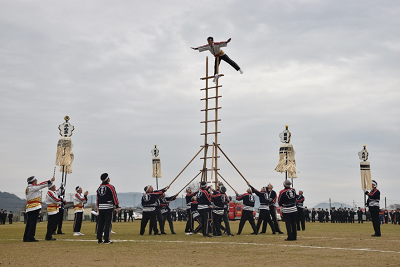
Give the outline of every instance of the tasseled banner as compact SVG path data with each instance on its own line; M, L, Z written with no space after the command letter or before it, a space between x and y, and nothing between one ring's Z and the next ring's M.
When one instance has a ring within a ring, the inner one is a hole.
M57 145L56 162L55 164L58 166L65 166L70 165L72 164L71 153L72 145L71 138L69 137L61 137L59 140Z
M153 173L152 177L157 178L155 177L159 178L162 177L161 169L161 165L160 158L158 157L153 157L152 162L153 169Z
M279 155L279 162L275 169L277 171L282 173L287 171L288 177L289 178L297 178L296 169L296 165L294 155L294 150L292 144L288 143L283 143L280 148ZM287 159L286 157L287 154Z
M368 161L364 161L360 162L361 180L362 189L365 190L372 190L372 184L370 168L370 162Z
M74 155L72 151L70 154L71 160L71 164L69 165L65 165L64 167L64 172L69 174L73 172L72 166L74 158ZM63 170L63 166L60 166L60 172L62 172Z

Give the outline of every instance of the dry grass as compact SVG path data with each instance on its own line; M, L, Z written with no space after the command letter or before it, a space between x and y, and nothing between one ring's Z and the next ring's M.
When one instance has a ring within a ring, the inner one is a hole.
M251 231L250 226L246 226L241 236L214 238L205 238L200 235L188 236L184 235L184 222L175 222L176 236L171 234L160 236L139 235L140 221L127 223L114 223L113 230L118 234L112 235L112 239L115 243L111 245L97 244L94 232L95 223L83 222L82 232L87 235L80 237L72 237L72 222L66 222L63 228L67 234L62 236L55 236L58 241L43 241L47 223L38 224L36 237L41 241L37 243L23 243L22 238L24 227L24 223L18 223L0 226L0 266L180 266L202 266L212 264L219 264L233 266L249 265L254 266L294 266L314 265L337 266L357 266L361 265L388 266L400 266L400 225L382 225L382 238L372 238L372 223L354 224L308 223L306 231L298 233L298 241L290 242L285 242L286 235L274 235L270 233L256 236L249 235ZM233 233L237 232L238 222L232 222ZM280 226L284 230L284 223Z

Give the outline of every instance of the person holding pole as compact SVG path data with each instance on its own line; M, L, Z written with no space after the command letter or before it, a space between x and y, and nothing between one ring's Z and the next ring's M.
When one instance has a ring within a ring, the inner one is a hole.
M210 194L208 190L207 184L204 180L200 184L200 188L196 195L198 204L197 209L201 217L202 225L202 232L204 237L213 237L209 234L208 229L208 224L210 217L209 210L210 212L211 202L212 202Z
M162 195L164 193L168 190L169 186L163 189L155 191L151 185L149 185L144 188L145 194L143 194L141 201L141 203L143 207L143 216L141 222L140 235L143 235L148 222L150 221L150 228L154 230L154 235L158 234L156 218L156 209L158 201L158 200Z
M185 230L185 234L187 235L191 235L193 231L194 225L194 223L191 210L191 203L193 196L195 196L197 192L192 192L192 190L189 186L187 189L186 187L186 198L185 196L186 204L186 210L188 219L186 225ZM196 210L197 212L197 207ZM196 200L197 202L197 199Z
M249 184L248 185L254 193L258 196L260 201L259 212L259 216L256 227L258 233L261 226L262 222L267 223L271 226L272 234L276 234L275 227L271 219L270 211L269 206L270 203L268 195L266 192L266 188L262 187L261 191L259 191L253 187Z
M294 188L291 188L291 183L289 180L285 180L283 184L284 185L284 189L280 191L278 199L278 203L282 208L282 212L283 218L285 222L287 231L287 239L284 241L292 241L297 240L297 236L296 219L297 215L296 198L296 192Z
M48 218L47 232L45 238L45 240L49 241L53 241L57 240L51 235L54 233L57 226L59 213L59 209L62 202L65 202L62 196L60 196L60 190L56 191L56 187L54 184L50 184L49 187L46 197L47 210Z
M366 191L365 190L365 194L368 196L367 205L371 214L371 218L373 225L373 226L375 233L371 236L376 237L380 237L381 235L379 217L380 207L379 203L380 199L380 192L377 188L377 182L374 180L372 180L372 188L373 188L370 192Z
M255 223L253 214L255 201L254 197L250 188L248 188L246 192L247 193L245 193L241 195L236 191L235 192L236 196L236 200L243 201L243 206L242 215L240 220L239 227L237 235L240 235L244 226L247 220L250 224L253 230L253 234L258 235L258 232Z
M27 221L23 238L23 242L39 242L35 238L36 226L38 217L42 207L41 202L42 204L41 194L40 190L44 188L53 182L54 182L55 178L53 177L49 180L38 184L35 176L30 176L27 180L28 185L25 191L27 202L26 209L26 213Z
M265 192L269 195L268 196L270 202L269 206L271 218L274 224L275 230L277 232L280 234L284 234L281 230L279 224L277 220L276 212L276 208L275 206L277 198L277 194L276 193L273 189L273 186L270 182L267 186L267 191ZM266 230L267 224L264 220L261 233L266 233Z

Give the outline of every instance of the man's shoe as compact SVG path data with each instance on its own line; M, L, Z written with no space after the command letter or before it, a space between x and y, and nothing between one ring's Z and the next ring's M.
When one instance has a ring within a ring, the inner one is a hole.
M165 232L161 232L162 235L166 235L166 233Z
M55 241L56 239L52 237L53 238L45 239L47 241Z
M79 232L74 232L73 236L80 236Z
M110 240L102 242L105 244L112 244L114 243Z
M374 237L380 237L382 235L378 235L374 234L370 236Z
M28 239L24 242L39 242L39 240L32 238L34 239Z
M281 232L277 232L280 234L284 234L284 232L280 231Z
M294 239L290 239L289 238L285 239L285 241L294 241Z
M174 232L170 233L173 234L177 234Z
M110 232L111 234L115 234L117 233L111 230Z
M235 236L232 234L228 234L228 236Z
M80 232L79 233L80 236L86 235Z
M98 240L98 244L100 244L104 242L102 240Z
M274 235L277 233L275 232L271 233Z
M64 235L66 233L61 232L57 232L57 235Z
M205 237L214 237L208 234L206 235L202 235Z

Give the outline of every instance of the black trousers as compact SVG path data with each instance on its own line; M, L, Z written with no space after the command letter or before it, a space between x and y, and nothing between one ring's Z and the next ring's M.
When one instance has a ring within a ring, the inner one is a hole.
M269 206L270 210L270 215L275 228L275 231L278 232L282 232L280 228L279 224L277 220L276 211L276 207L273 205L271 205ZM266 232L267 224L266 222L263 223L262 232Z
M199 209L198 211L200 215L202 224L202 230L203 236L208 235L209 232L208 231L209 212L209 209Z
M40 211L40 209L36 209L38 210L31 211L26 213L26 225L24 234L23 241L28 241L36 239L34 238L36 230L36 226L38 218Z
M358 223L361 223L359 222L363 223L362 215L360 216L359 214L358 219Z
M250 221L249 222L253 230L253 232L257 234L258 233L257 230L255 223L255 221L253 215L253 211L245 210L243 210L239 225L238 234L239 235L240 235L244 226L246 221Z
M154 211L152 212L143 212L143 216L141 222L140 235L142 235L145 233L145 229L147 225L148 222L150 222L150 224L149 229L153 229L154 230L154 234L158 234L156 218L156 212Z
M160 231L162 233L166 232L165 231L165 227L163 226L165 226L161 211L161 208L156 208L156 218L159 223ZM155 228L153 228L153 230L156 234L155 229L157 228L157 224Z
M373 226L375 233L375 235L380 236L381 236L380 225L379 214L379 210L370 210L371 216L371 218Z
M47 232L45 238L47 240L51 239L52 237L52 235L55 231L56 230L59 217L59 213L56 213L58 214L50 215L48 217Z
M225 230L228 235L232 234L231 232L229 220L229 215L227 210L224 210L223 220L225 225Z
M237 72L240 68L237 64L237 63L230 59L227 54L225 54L223 55L215 58L214 75L217 74L217 63L219 67L221 59L223 60L232 66Z
M274 233L276 232L274 224L271 218L271 215L269 210L265 209L260 209L259 212L259 217L258 219L256 228L258 233L262 223L265 224L265 231L262 231L262 233L266 233L267 224L267 222L270 226L273 234Z
M84 212L75 212L75 215L73 228L73 232L80 232L82 223L83 213Z
M285 222L288 238L290 240L296 240L297 238L297 234L296 223L297 213L295 212L291 213L283 213L283 217Z
M111 226L113 214L113 209L101 209L100 208L98 217L97 234L97 239L102 242L103 234L104 232L104 241L109 241L110 239Z
M188 219L186 225L185 229L185 233L193 232L194 224L194 223L191 213L191 209L188 209L186 210Z
M297 230L300 231L300 224L301 226L301 230L304 231L305 231L305 219L304 212L302 208L298 208L296 224L297 226Z
M61 234L62 232L62 228L64 216L64 208L60 208L59 211L58 222L57 226L58 226L57 234Z
M192 219L193 221L197 221L198 225L193 231L193 234L197 234L201 229L202 231L202 221L201 216L199 216L195 217L194 219Z
M218 215L220 214L213 213L213 220L215 231L215 235L218 236L222 236L221 227L221 223L223 219L223 215Z
M168 222L170 229L171 233L175 233L174 230L173 221L172 216L170 212L164 212L166 213L162 214L163 218L163 223L165 228L165 221L169 221Z

